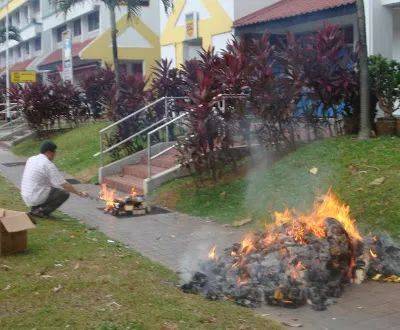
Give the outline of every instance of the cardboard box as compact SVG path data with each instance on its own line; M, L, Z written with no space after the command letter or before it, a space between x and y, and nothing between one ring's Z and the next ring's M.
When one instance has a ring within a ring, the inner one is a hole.
M36 227L26 213L9 210L1 209L0 207L0 256L13 254L25 251L27 248L27 230L32 229Z

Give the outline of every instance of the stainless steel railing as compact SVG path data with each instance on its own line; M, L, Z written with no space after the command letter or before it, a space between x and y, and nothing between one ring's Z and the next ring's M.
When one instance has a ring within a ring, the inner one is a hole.
M184 97L163 97L159 99L154 101L133 113L117 121L103 129L99 131L100 144L100 151L93 156L96 157L100 157L100 166L103 167L104 165L104 156L124 144L138 137L142 136L155 127L164 123L169 119L170 113L169 102L178 100L187 99ZM113 129L133 118L137 117L151 111L155 106L160 104L164 104L164 109L163 118L151 124L145 128L139 131L134 133L122 141L120 141L109 147L105 149L103 141L103 136Z
M152 155L152 150L151 139L152 135L160 132L161 130L166 129L166 133L167 141L165 142L170 142L168 133L169 131L169 127L173 125L175 126L178 122L182 120L189 115L186 112L167 122L153 130L147 133L147 156L148 174L148 178L152 178L152 161L157 158L161 156L171 150L175 148L177 144L175 144L163 150L155 155ZM219 94L213 101L210 107L217 107L220 111L224 112L226 107L226 101L229 100L239 99L243 100L247 98L247 95L241 94Z

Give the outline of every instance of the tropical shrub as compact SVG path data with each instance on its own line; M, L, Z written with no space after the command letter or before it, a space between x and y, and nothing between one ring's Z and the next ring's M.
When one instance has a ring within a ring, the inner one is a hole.
M75 126L88 118L88 109L85 103L83 94L74 86L70 82L65 83L59 80L52 80L48 85L41 82L29 83L22 85L14 85L10 91L12 100L17 103L18 108L21 110L29 125L32 129L39 133L57 128L61 128L63 124L70 126Z
M113 112L114 107L112 94L116 93L113 91L114 87L115 75L111 67L107 65L103 68L98 68L94 71L84 77L81 82L80 85L82 89L85 94L88 105L90 108L91 112L95 118L99 117L104 109L106 110L104 115L111 120L114 117Z
M372 91L377 98L381 109L382 109L387 117L391 117L393 112L400 108L400 62L393 60L386 59L380 55L375 56L371 56L369 60L369 64L370 82Z

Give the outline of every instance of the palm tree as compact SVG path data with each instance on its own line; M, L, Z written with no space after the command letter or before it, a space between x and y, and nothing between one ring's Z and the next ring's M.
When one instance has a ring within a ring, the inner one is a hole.
M368 61L367 41L366 32L366 23L364 1L362 0L357 0L357 13L358 19L359 41L359 57L360 79L360 122L359 139L364 140L369 138L371 130L370 113L370 103L369 84Z
M111 34L112 45L113 63L115 74L116 100L120 99L119 98L121 81L121 75L119 67L118 53L117 38L118 31L116 25L116 19L115 10L121 8L127 8L127 16L128 20L139 15L144 4L143 0L102 0L109 10L110 14ZM66 13L76 4L83 0L53 0L57 8L65 13ZM173 0L161 0L164 6L166 12L173 7Z
M9 40L14 40L19 42L21 39L19 32L19 31L16 27L12 26L9 26ZM1 27L0 28L0 44L2 44L6 42L6 28L7 27L3 26Z

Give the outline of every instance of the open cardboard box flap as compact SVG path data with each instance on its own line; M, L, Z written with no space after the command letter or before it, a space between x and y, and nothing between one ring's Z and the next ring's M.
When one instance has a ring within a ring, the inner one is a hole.
M14 211L10 210L0 209L0 221L4 227L7 232L12 233L23 231L30 229L34 229L36 226L32 222L27 214L23 212Z

